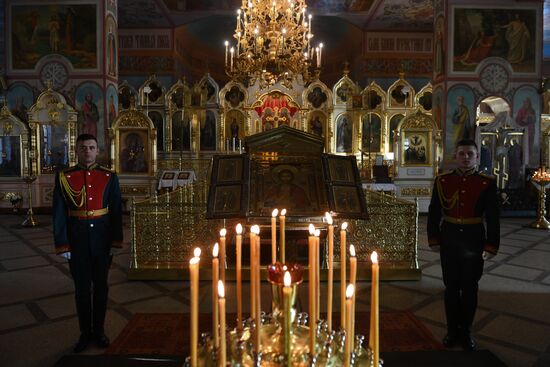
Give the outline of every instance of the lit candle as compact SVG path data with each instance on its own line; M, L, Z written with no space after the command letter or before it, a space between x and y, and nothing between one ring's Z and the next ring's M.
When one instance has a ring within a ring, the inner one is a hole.
M214 337L214 345L216 350L219 346L219 335L218 326L219 322L218 307L216 300L218 280L219 276L219 261L218 257L219 249L219 244L215 242L212 252L212 298L212 311L213 315L212 320L212 333Z
M271 232L272 252L272 264L276 264L276 218L278 214L278 209L274 209L272 212L271 225Z
M315 261L315 247L316 243L314 235L315 231L313 224L309 224L309 231L310 235L308 239L309 251L309 265L308 269L309 279L309 286L308 290L309 300L309 333L310 341L309 348L311 357L315 355L316 337L316 317L317 313L315 308L316 306L316 284L315 286L316 271L314 263Z
M316 60L317 69L320 65L319 60L319 47L316 47L315 50L315 55L317 62Z
M327 296L327 322L329 331L332 331L332 313L333 291L333 245L334 229L333 222L332 218L328 212L325 215L328 225L328 263Z
M240 332L242 329L242 269L242 226L239 222L236 227L236 276L237 308L237 328Z
M319 320L320 318L320 230L316 228L315 233L315 262L314 267L315 265L315 281L316 291L315 289L316 295L316 319Z
M322 50L324 46L323 43L320 43L319 47L320 51L319 52L319 56L318 67L322 66L321 65L322 55Z
M373 365L378 367L379 359L379 271L378 256L375 250L371 253L372 269L372 275L371 298L371 307L369 347L373 353Z
M191 357L191 366L198 366L198 301L199 289L198 291L199 283L199 257L194 257L189 261L190 281L191 311L190 313L191 335L190 339Z
M280 221L280 234L279 238L280 244L279 243L280 249L280 257L279 261L283 264L285 263L285 227L286 213L286 209L282 209L280 213L279 219Z
M220 265L221 269L220 274L220 279L225 282L225 278L226 256L226 238L227 230L224 228L222 228L219 233L220 235Z
M254 289L256 294L255 295L255 320L256 328L254 336L256 341L254 343L255 347L255 351L258 353L261 349L260 331L261 327L261 298L260 275L260 229L258 225L254 225L251 230L255 233L254 250L255 257L254 270L255 273L254 278L255 285Z
M350 281L349 283L353 285L355 290L356 286L357 263L356 253L354 245L350 245L349 249L350 257ZM355 304L355 291L354 293L352 305L352 313L351 317L353 322L352 323L349 330L349 336L352 343L352 349L353 347L353 343L355 335L354 334L354 326Z
M345 329L345 295L346 273L346 230L348 225L347 221L341 224L340 237L340 277L341 299L341 327Z
M354 287L352 284L348 284L346 291L346 327L345 327L347 335L346 334L344 349L345 350L344 355L344 366L349 367L350 365L351 355L352 341L349 335L349 330L351 329L352 319L352 301L354 293ZM373 366L377 366L376 364Z
M255 310L256 304L255 298L256 292L255 288L256 284L255 279L255 266L256 258L255 251L256 249L255 244L255 240L256 234L253 225L250 230L250 235L249 239L250 245L250 268L249 272L250 276L250 317L254 319L256 314Z
M283 290L284 310L284 350L286 361L287 367L291 366L291 315L291 296L292 292L291 281L291 275L287 270L284 275L284 286Z
M219 363L219 366L224 367L226 366L226 312L224 283L219 279L218 286L218 301L220 321L220 346L218 359Z
M235 52L234 47L231 47L230 50L230 70L233 71L233 62L234 50Z

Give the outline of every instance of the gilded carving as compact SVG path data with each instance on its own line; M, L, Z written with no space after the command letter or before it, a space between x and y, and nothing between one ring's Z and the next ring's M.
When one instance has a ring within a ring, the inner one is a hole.
M124 195L148 195L150 194L150 190L149 186L123 186L125 185L121 186L121 193Z
M405 118L404 122L402 123L401 130L412 129L427 129L432 130L436 128L435 123L429 115L421 113L422 112L418 111L416 113Z
M150 126L149 122L142 113L134 109L123 112L119 115L118 127L140 127L149 128Z
M401 190L401 196L417 197L420 196L431 196L431 188L427 187L403 187Z

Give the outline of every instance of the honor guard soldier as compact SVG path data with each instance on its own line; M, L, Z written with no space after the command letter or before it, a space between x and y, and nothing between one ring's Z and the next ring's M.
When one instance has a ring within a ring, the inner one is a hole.
M108 272L112 260L111 247L120 247L123 241L121 196L118 178L115 173L97 164L98 147L96 138L89 134L83 134L77 137L76 145L78 164L56 174L53 201L53 227L56 252L69 260L70 269L75 285L75 297L81 335L74 348L74 352L82 352L88 345L90 340L94 340L98 346L104 348L110 344L103 330L107 304L108 286Z
M477 172L475 167L479 156L476 143L472 140L463 139L456 144L455 158L458 168L448 173L436 176L429 208L427 230L429 246L432 250L440 252L443 279L445 287L444 301L448 332L443 341L445 347L452 347L459 344L466 350L474 350L476 345L470 334L477 305L478 282L482 274L484 261L496 254L499 246L500 238L500 224L496 182L494 178Z

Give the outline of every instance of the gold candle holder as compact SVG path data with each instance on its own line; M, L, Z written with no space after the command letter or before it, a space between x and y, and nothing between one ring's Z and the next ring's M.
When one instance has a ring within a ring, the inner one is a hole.
M537 215L537 220L529 225L532 228L546 230L550 230L550 222L547 221L545 217L546 213L546 190L550 182L550 175L543 166L537 171L536 171L532 178L533 182L539 191L539 197Z
M32 197L32 183L36 180L37 176L25 176L24 178L23 176L23 181L27 184L28 190L28 194L29 208L27 212L27 215L25 219L21 224L21 226L26 227L35 227L39 225L39 224L35 219L33 216Z

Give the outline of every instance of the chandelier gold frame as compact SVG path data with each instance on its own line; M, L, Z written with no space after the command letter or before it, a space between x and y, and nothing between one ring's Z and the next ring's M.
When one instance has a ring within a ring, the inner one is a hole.
M237 12L235 32L233 36L236 41L236 46L230 46L230 41L225 41L225 69L228 76L247 85L252 86L258 81L261 89L269 87L279 82L290 89L294 80L307 85L318 78L320 73L323 44L321 43L316 47L312 47L312 15L306 13L307 6L304 0L243 0L241 7Z

